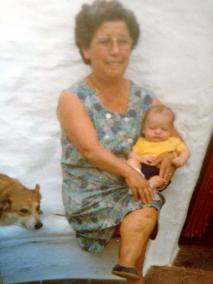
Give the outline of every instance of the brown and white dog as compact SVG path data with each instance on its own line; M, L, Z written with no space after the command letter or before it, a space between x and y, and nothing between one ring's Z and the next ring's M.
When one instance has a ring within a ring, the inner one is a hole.
M7 225L17 223L24 225L27 229L32 230L38 229L42 227L42 222L41 224L39 213L40 215L40 203L41 197L40 190L40 186L38 185L35 186L35 189L31 190L27 188L23 185L16 179L15 179L3 174L0 174L0 225Z

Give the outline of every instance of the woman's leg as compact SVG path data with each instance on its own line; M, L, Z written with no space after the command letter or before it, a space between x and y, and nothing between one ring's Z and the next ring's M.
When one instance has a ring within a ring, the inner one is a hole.
M136 267L139 272L141 272L143 268L144 263L145 255L146 250L149 239L147 239L147 241L145 243L140 256L136 264ZM128 279L127 282L127 284L145 284L143 276L140 280L136 281L137 280L132 280Z
M126 216L121 224L120 229L121 241L120 239L119 260L119 264L128 267L136 267L140 272L142 271L145 254L146 249L149 237L156 223L158 214L155 208L149 207L143 207L145 208L134 211L130 213ZM136 281L134 280L134 284L143 284L143 279ZM133 283L128 279L128 284Z

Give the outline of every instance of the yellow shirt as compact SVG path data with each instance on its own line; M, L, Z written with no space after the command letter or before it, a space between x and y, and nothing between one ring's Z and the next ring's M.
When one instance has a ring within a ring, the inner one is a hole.
M156 142L149 141L142 137L140 137L136 142L136 143L133 147L133 149L134 153L140 156L152 156L156 157L163 153L171 151L176 151L174 152L180 153L186 146L179 138L175 137L169 137L167 140Z

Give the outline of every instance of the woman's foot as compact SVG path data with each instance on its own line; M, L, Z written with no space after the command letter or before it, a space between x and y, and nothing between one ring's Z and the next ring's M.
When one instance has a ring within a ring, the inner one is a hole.
M141 276L137 271L136 268L132 267L128 267L118 264L116 264L112 270L112 274L125 278L134 280L138 280L142 277Z

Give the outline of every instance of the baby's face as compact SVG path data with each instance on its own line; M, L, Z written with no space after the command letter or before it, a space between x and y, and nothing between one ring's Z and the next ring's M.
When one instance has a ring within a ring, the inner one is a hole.
M173 127L172 123L171 118L170 116L162 113L155 113L148 116L144 126L143 129L143 133L145 138L150 141L156 142L163 141L169 138L172 134Z

